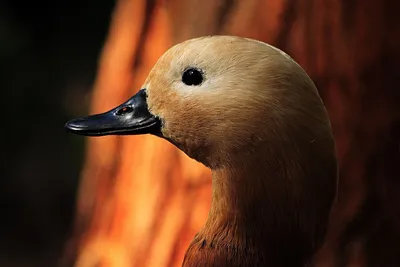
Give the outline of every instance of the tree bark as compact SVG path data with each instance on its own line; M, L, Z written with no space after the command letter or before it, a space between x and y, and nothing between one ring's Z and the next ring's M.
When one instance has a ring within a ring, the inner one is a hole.
M231 34L258 39L272 44L286 51L303 66L315 82L327 106L336 138L340 169L339 197L333 209L326 242L315 258L315 266L400 266L400 226L399 209L394 203L400 203L400 173L397 165L399 161L400 111L396 103L400 98L396 88L399 57L399 19L395 11L400 5L394 0L349 1L345 0L311 0L295 1L273 0L220 1L208 0L118 0L107 40L101 56L92 98L91 113L103 112L120 103L139 90L147 74L160 55L172 45L193 37L212 34ZM192 238L205 221L210 205L211 188L210 171L194 161L163 140L150 136L118 137L88 138L86 159L78 201L75 231L68 247L68 256L78 267L105 266L111 267L140 266L180 266L185 251Z

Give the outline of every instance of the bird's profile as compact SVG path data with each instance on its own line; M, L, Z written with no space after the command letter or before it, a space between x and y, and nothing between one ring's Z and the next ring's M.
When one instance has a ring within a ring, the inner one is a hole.
M230 36L207 36L186 41L169 49L154 66L140 91L125 103L108 112L70 121L65 127L76 134L95 136L117 134L153 134L168 140L192 158L212 169L212 205L205 225L194 238L186 253L183 266L213 266L217 267L253 266L307 266L323 239L331 206L335 198L337 179L337 164L335 146L328 115L315 86L303 69L285 53L274 47L255 40Z

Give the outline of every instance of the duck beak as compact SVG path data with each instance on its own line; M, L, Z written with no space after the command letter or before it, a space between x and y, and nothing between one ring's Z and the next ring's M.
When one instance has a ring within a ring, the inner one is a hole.
M146 99L147 98L146 89L141 90L127 101L119 106L109 111L104 113L76 119L74 119L66 123L65 128L69 131L78 135L91 136L118 135L127 135L150 134L160 135L161 129L161 121L149 112Z

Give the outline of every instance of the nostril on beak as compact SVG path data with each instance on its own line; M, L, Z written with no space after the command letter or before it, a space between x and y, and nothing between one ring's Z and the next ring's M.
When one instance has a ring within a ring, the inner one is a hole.
M133 112L133 108L130 106L124 106L117 110L115 114L119 116L125 115L125 114Z

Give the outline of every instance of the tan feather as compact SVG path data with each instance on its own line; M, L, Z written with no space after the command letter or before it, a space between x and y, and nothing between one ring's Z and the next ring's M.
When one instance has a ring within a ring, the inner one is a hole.
M187 41L173 47L162 56L150 73L144 85L148 92L148 103L150 111L163 120L162 134L191 157L211 168L213 175L212 205L207 222L192 242L185 257L184 266L303 266L307 264L323 239L330 209L336 193L337 169L335 146L328 115L315 86L302 68L285 53L274 47L255 40L229 36L208 36ZM189 67L196 67L204 72L204 82L198 86L187 86L182 81L182 72Z

